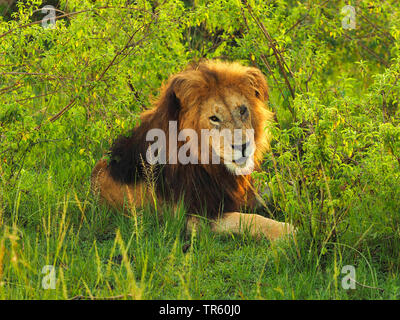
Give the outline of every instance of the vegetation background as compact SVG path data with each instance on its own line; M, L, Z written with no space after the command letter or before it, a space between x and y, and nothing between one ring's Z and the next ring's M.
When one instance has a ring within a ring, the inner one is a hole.
M0 298L5 299L140 299L398 299L400 295L400 121L399 101L400 85L400 3L395 0L380 1L204 0L136 0L68 0L52 1L0 1ZM190 62L202 58L228 59L259 67L270 83L270 107L276 115L272 153L266 154L262 172L253 174L268 206L266 213L280 220L292 221L299 230L297 241L271 243L246 236L222 236L211 234L205 225L201 234L184 237L184 211L164 208L163 220L146 207L126 216L99 206L89 191L89 175L95 163L108 149L115 138L135 125L142 110L149 108L162 82ZM55 25L42 20L50 12L41 12L46 3L57 8ZM351 12L341 12L345 4L355 7L355 28L346 30ZM55 283L48 282L47 264L54 266ZM347 265L355 267L354 283L342 268ZM345 289L352 283L356 288Z

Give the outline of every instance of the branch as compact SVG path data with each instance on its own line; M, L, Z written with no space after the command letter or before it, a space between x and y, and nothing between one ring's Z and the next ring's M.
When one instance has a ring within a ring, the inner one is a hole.
M279 51L275 46L275 42L270 35L261 21L255 16L253 11L247 0L243 0L243 2L246 6L249 13L260 29L267 40L269 44L269 46L273 49L274 55L277 61L280 70L284 78L286 84L288 88L293 99L294 99L295 95L294 90L291 85L288 78L285 68L285 66L291 75L292 75L292 73L290 69L287 65L284 59Z
M63 14L64 15L55 16L54 19L59 19L72 16L77 14L99 10L112 9L121 9L134 10L141 11L149 13L152 13L142 8L125 7L105 6L102 7L94 8L74 12ZM43 19L41 20L32 22L24 25L20 25L0 35L0 39L5 36L19 29L28 27L33 25L42 23ZM63 12L57 9L53 9L56 11Z
M381 58L379 55L362 43L362 41L358 39L355 39L350 36L349 36L346 32L342 34L348 39L352 41L356 41L360 46L374 57L382 64L386 67L389 67L389 63Z

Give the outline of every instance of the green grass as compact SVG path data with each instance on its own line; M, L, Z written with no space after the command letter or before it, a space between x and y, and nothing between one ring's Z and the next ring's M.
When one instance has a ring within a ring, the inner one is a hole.
M135 215L125 215L97 204L89 189L89 176L91 167L88 163L79 176L74 174L74 170L65 166L64 154L54 154L47 157L40 170L24 170L15 189L3 194L5 209L1 212L0 247L0 299L69 299L74 298L183 299L397 299L400 294L400 279L398 275L399 247L398 237L375 239L368 236L368 232L361 236L351 233L344 243L327 244L325 250L317 250L305 229L300 228L296 243L290 241L271 243L265 239L257 240L246 235L238 236L213 234L205 223L199 233L185 236L183 211L173 212L167 208L160 209L163 215L159 216L151 209L138 210ZM341 283L344 276L341 271L343 265L353 265L356 269L356 289L343 290ZM43 274L41 269L46 265L54 265L56 272L56 289L42 289Z

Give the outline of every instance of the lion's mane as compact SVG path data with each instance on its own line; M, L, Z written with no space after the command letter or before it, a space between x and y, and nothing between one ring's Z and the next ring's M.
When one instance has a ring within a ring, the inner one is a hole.
M153 128L158 128L164 130L168 142L168 127L169 121L177 121L179 130L189 123L199 133L198 118L188 118L186 111L190 108L195 108L212 94L216 94L219 88L232 88L245 96L250 103L250 107L255 135L256 150L254 160L257 169L264 153L269 147L270 136L266 126L272 119L272 113L266 109L265 102L268 98L268 90L265 78L258 69L237 64L219 61L204 61L199 63L191 65L183 71L171 77L161 89L161 93L152 110L144 112L141 116L141 123L132 130L128 137L121 136L114 143L110 151L111 159L108 165L109 172L114 180L127 184L140 182L146 179L147 170L146 157L146 151L151 142L146 142L146 133ZM166 201L176 203L182 196L186 210L192 214L197 214L213 218L224 212L238 211L242 208L247 206L251 207L254 202L254 194L251 187L251 179L250 175L242 176L232 174L223 164L175 164L155 165L151 171L154 176L157 196Z

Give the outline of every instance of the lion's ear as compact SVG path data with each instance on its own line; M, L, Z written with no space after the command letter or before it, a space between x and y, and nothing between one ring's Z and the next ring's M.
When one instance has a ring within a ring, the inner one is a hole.
M171 117L176 116L177 119L179 113L182 108L188 107L191 102L196 101L200 94L201 93L205 94L202 89L206 87L206 84L202 78L201 78L200 74L192 70L187 70L176 75L171 78L167 83L163 90L162 98L164 106L167 107L169 113Z
M247 72L248 79L249 79L251 84L254 88L256 97L263 101L267 101L269 97L268 94L268 86L265 78L261 71L259 69L252 67L250 67Z
M181 107L181 103L176 93L177 88L179 85L179 81L177 77L173 77L173 78L169 80L162 90L160 98L158 102L158 108L160 112L164 113L169 121L177 120Z

